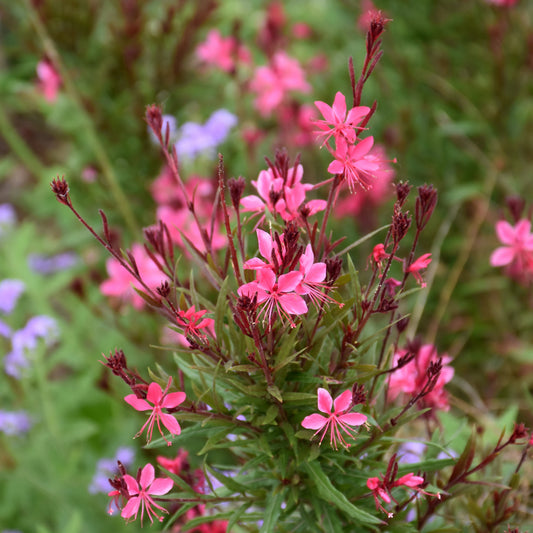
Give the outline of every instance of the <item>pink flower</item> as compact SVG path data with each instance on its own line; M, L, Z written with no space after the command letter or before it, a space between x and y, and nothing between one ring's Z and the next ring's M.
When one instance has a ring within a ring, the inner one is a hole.
M235 63L236 59L246 63L250 62L251 57L249 51L243 46L239 45L234 37L223 37L218 30L214 29L209 31L206 40L197 47L196 54L200 60L209 65L215 66L227 72L232 72L235 68Z
M412 273L413 276L423 289L426 285L420 273L420 270L425 269L431 262L431 253L426 253L421 256L413 262L410 266L405 269L405 272Z
M409 488L414 488L424 483L424 478L420 476L417 476L412 473L408 473L400 478L394 482L394 486L399 486L403 485Z
M206 329L214 332L214 320L211 318L204 318L204 315L208 313L208 310L195 311L195 306L193 306L186 311L179 310L177 316L178 324L184 328L184 333L186 336L191 335L202 337L203 335L199 330Z
M530 269L533 261L533 235L531 232L531 221L522 218L514 227L506 221L499 221L496 225L496 232L499 239L505 246L497 248L492 254L490 258L490 265L496 267L509 265L513 263L519 264L522 269Z
M122 300L131 302L135 309L142 309L146 303L133 288L144 291L144 289L137 279L124 268L117 259L111 258L106 261L106 266L109 278L100 285L100 291L107 296L120 297ZM139 244L133 244L131 252L136 262L141 278L148 287L154 289L167 279L166 275L161 272L155 263L151 260L143 246Z
M294 292L303 277L300 272L294 271L282 275L277 278L275 273L271 269L265 268L257 270L257 280L241 286L238 290L238 295L252 298L257 297L257 304L264 304L259 314L263 316L265 321L271 324L274 318L273 311L277 312L281 320L287 318L292 328L296 326L290 315L298 315L305 314L308 310L307 306L302 297Z
M282 259L284 254L284 250L280 250L277 242L273 240L271 235L263 230L257 229L256 232L258 241L259 253L265 258L267 262L263 261L257 257L248 260L243 264L244 269L256 270L262 268L270 268L276 272L276 266L273 262L273 255L275 258L279 266L282 262ZM283 233L279 241L283 243Z
M288 91L298 91L306 93L310 91L310 86L305 79L305 75L297 60L290 57L283 51L274 53L269 66L262 66L257 68L253 78L250 83L250 90L257 94L254 104L256 108L263 116L268 116L280 105L285 96Z
M342 308L345 304L339 303L326 293L322 292L322 289L332 289L324 281L326 277L326 265L324 262L314 263L314 255L311 244L308 244L305 251L300 258L300 271L303 277L300 283L295 289L296 293L303 295L308 295L318 309L320 306L320 302L324 303L333 302L337 304Z
M412 396L420 392L427 382L427 370L430 364L438 361L438 354L436 349L432 344L427 344L420 347L414 358L410 362L393 372L390 377L388 393L393 400L402 393ZM451 362L451 358L445 354L441 357L443 366L433 390L426 395L420 400L420 404L424 407L431 407L444 410L445 411L449 410L449 403L447 394L443 387L453 378L454 373L454 369L447 364ZM400 350L394 355L393 362L394 366L398 365L401 358L407 354L407 350Z
M321 101L315 101L315 105L322 114L325 120L316 121L315 124L320 128L319 136L324 136L323 145L327 142L332 135L337 142L339 137L344 137L347 142L353 144L356 139L355 129L361 129L356 126L369 112L371 108L364 106L354 107L347 113L345 96L341 92L337 92L332 107Z
M157 456L156 459L159 465L177 476L181 476L183 468L188 467L187 457L189 452L181 448L174 459L169 459L163 456Z
M365 415L358 413L350 413L346 412L352 407L352 392L348 390L344 392L336 398L334 402L329 392L325 389L319 387L318 392L318 409L329 416L326 417L319 414L313 414L304 418L302 424L303 428L316 430L315 435L323 430L320 445L329 428L330 430L330 445L337 449L337 441L339 440L344 447L348 448L349 446L344 439L340 431L340 429L353 438L355 438L355 431L348 426L359 426L366 423L367 419Z
M186 396L184 392L167 393L173 378L169 378L166 388L163 392L160 385L154 382L149 385L147 393L146 400L139 398L134 394L127 395L124 400L138 411L152 411L148 419L137 434L137 438L144 430L148 425L147 438L147 442L151 441L155 422L159 431L169 447L172 443L166 439L162 431L160 423L162 422L172 435L179 435L181 431L180 425L172 415L163 412L162 409L167 409L176 407L185 401Z
M376 207L382 204L392 195L393 191L391 184L395 176L395 171L391 164L396 162L396 159L390 160L387 157L383 146L374 144L370 151L363 159L377 164L378 168L372 172L374 177L372 183L372 188L367 190L363 189L358 190L356 194L348 194L339 198L336 203L334 211L334 215L338 217L349 216L362 218L373 214Z
M38 62L36 70L37 70L37 75L39 82L38 86L45 99L52 104L56 100L61 84L61 77L50 61L45 59Z
M484 0L487 2L486 3L501 7L512 7L518 3L518 0Z
M354 145L347 143L343 136L337 138L337 148L332 153L336 159L328 167L328 172L335 174L343 174L344 178L348 183L350 191L353 193L357 185L365 189L371 188L375 176L375 172L379 170L379 164L366 158L372 148L373 142L373 137L368 137Z
M241 199L242 211L264 212L266 207L273 214L278 214L286 221L291 221L299 216L299 210L305 199L306 191L313 188L312 184L305 184L301 182L303 175L303 165L298 165L288 169L286 181L270 168L260 171L257 181L252 181L252 185L257 189L259 196L253 195L246 196ZM304 204L309 216L325 209L327 203L322 200L312 200Z
M141 472L138 480L127 474L123 476L130 497L127 503L122 510L121 516L127 520L131 518L136 519L140 508L141 510L141 527L143 522L145 509L151 522L153 523L153 517L157 518L160 522L164 519L156 513L153 508L154 507L168 514L168 511L156 503L152 497L166 494L173 488L173 480L169 478L155 478L155 474L154 467L149 463L144 466Z
M188 258L191 255L185 243L185 239L193 243L200 253L205 253L206 251L201 231L196 220L189 210L185 207L177 209L167 205L163 205L157 208L156 215L158 221L162 221L168 228L171 239L179 247ZM213 232L211 236L211 225L209 221L203 222L199 220L207 234L208 240L210 237L213 250L218 250L224 248L227 244L227 239L221 230L220 223L216 220L213 228Z
M393 518L393 513L387 511L379 501L380 499L387 504L394 500L397 503L396 499L392 496L391 491L394 487L404 486L426 494L433 495L417 488L417 487L425 482L424 478L417 476L412 473L403 476L395 481L388 479L392 472L387 472L384 479L380 479L379 477L372 477L367 479L367 487L372 491L376 506L376 509L381 510L387 514L389 518Z

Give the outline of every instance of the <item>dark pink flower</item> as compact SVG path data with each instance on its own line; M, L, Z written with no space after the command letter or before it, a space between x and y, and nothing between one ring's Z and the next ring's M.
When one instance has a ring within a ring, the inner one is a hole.
M321 101L315 101L315 105L323 115L324 120L314 121L320 131L319 136L324 138L323 145L333 136L336 142L340 137L344 137L348 143L353 144L356 139L355 129L360 129L356 125L369 113L370 108L366 106L362 106L354 107L347 113L345 96L341 92L337 92L332 107Z
M393 190L391 184L395 176L395 171L391 164L396 162L396 158L392 160L388 159L383 146L374 144L372 148L364 158L366 160L377 164L379 168L372 172L373 176L372 187L366 190L362 189L358 190L356 194L345 194L340 196L337 201L335 206L334 215L338 217L349 216L355 217L359 215L362 217L374 211L376 207L382 204L392 196Z
M309 296L311 300L317 308L320 308L320 302L325 303L332 302L337 304L342 308L344 304L338 302L322 290L332 288L325 283L326 273L326 264L322 262L315 263L312 247L309 243L300 258L300 271L303 277L300 283L295 290L296 293Z
M252 181L252 185L257 189L259 196L253 195L246 196L241 199L242 211L264 212L266 207L272 214L279 214L286 222L296 219L299 215L300 206L305 202L306 191L312 189L313 185L302 183L303 171L303 165L298 165L288 169L288 176L286 181L270 168L260 171L257 181ZM311 200L305 204L310 216L325 209L327 203L323 200Z
M430 363L435 363L439 357L436 348L431 344L427 344L420 347L414 358L404 366L393 372L390 377L388 394L392 400L402 393L413 396L422 390L427 381L427 373ZM449 402L447 393L443 388L453 378L454 370L449 364L452 358L445 354L441 357L443 366L438 378L437 382L433 390L423 397L420 404L425 407L431 407L447 411L449 408ZM394 356L392 365L396 366L402 357L407 354L407 350L399 350Z
M168 514L168 511L155 502L152 496L160 496L169 492L173 486L173 481L169 478L155 478L155 474L154 467L148 463L142 470L138 480L127 474L123 476L130 497L127 503L121 511L121 516L127 520L132 518L136 520L140 508L141 512L141 526L142 526L145 510L152 524L155 516L160 522L164 519L156 513L153 508L154 507Z
M347 182L351 192L354 192L357 186L366 189L371 188L375 178L375 174L379 169L379 164L367 158L373 144L373 137L368 137L360 141L355 145L347 143L343 136L337 138L337 146L335 151L331 151L335 158L328 167L328 172L335 174L342 174Z
M344 392L334 400L326 389L318 388L318 410L328 415L313 414L306 417L302 422L302 426L307 429L317 430L315 435L323 431L320 443L320 445L329 428L330 432L330 445L337 449L337 442L340 441L343 446L349 448L341 433L340 429L353 438L355 438L355 431L349 426L359 426L365 424L367 420L366 416L360 413L351 413L347 412L352 406L352 392L348 390Z
M54 67L51 62L45 59L38 62L36 70L39 82L39 88L44 97L48 102L52 103L56 100L61 84L61 77Z
M147 436L147 442L151 441L155 423L159 431L169 447L172 443L166 439L161 428L161 422L172 435L178 435L182 432L178 421L171 415L163 412L163 409L175 408L185 401L186 396L184 392L167 393L173 378L169 378L166 388L163 392L160 385L154 382L149 385L147 393L146 400L139 398L134 394L127 395L124 400L134 408L139 411L151 411L150 415L148 419L137 434L137 438L144 430L148 425Z
M381 503L380 499L387 504L394 500L397 503L390 491L395 487L404 486L423 493L433 495L417 488L418 487L425 482L424 478L417 476L412 473L408 473L395 481L390 480L387 474L383 480L378 477L370 477L367 481L367 486L372 492L376 505L376 509L381 510L386 513L389 518L393 518L393 513L386 510Z
M211 318L206 318L203 316L209 312L206 310L196 311L194 305L186 311L178 310L177 319L178 324L184 328L184 334L187 335L203 336L200 330L204 329L208 329L210 333L214 330L214 320Z
M533 254L533 235L531 232L531 221L522 218L514 227L506 221L500 221L496 223L496 232L499 239L504 246L497 248L492 254L490 258L490 264L496 267L508 265L513 262L521 263L523 265L531 265Z
M426 285L419 271L428 267L431 262L431 253L426 253L421 256L413 262L410 266L405 269L405 272L411 273L416 280L423 289Z
M203 62L209 65L215 66L227 72L232 72L235 68L235 61L238 60L245 63L249 63L251 58L250 52L243 46L238 44L236 40L233 36L223 38L221 34L218 30L214 29L209 31L206 40L197 47L196 52L197 57Z
M145 304L145 300L133 289L145 290L136 278L124 268L117 259L111 258L106 261L106 266L109 278L100 285L100 290L104 295L109 296L118 297L125 301L129 301L137 309L142 309ZM142 245L135 243L132 247L131 252L136 262L141 278L148 287L154 289L168 279L151 259Z
M257 94L254 104L257 110L264 116L270 115L282 102L285 96L288 91L297 91L306 93L310 91L310 87L305 78L305 74L297 60L290 57L283 51L279 51L274 54L270 61L270 65L258 67L255 72L254 76L250 83L250 90Z
M290 315L298 315L305 314L308 310L307 306L302 297L294 292L303 277L300 272L294 271L282 275L277 278L275 273L269 268L257 269L257 280L241 286L238 290L239 296L257 297L257 304L264 304L259 314L259 317L263 316L264 320L271 324L274 318L273 312L276 311L282 321L285 317L289 322L292 328L296 326Z

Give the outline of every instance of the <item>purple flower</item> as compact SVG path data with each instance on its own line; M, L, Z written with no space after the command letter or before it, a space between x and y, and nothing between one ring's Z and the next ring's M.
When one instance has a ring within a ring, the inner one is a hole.
M237 124L237 117L225 109L220 109L213 113L204 125L192 122L187 122L181 127L179 138L175 145L178 156L193 159L199 155L204 154L210 157L214 157L216 147L224 141L229 133L230 129Z
M5 338L10 338L11 334L11 329L6 323L1 320L0 321L0 336L7 337Z
M107 494L110 489L109 478L118 473L117 461L120 461L126 468L133 464L134 456L134 451L130 448L122 447L117 450L114 458L104 458L98 461L96 472L89 487L89 492L93 494L102 492Z
M406 442L401 445L398 450L398 463L405 464L417 463L421 461L425 450L426 449L426 445L420 442L414 441Z
M65 252L56 255L48 256L40 254L30 254L27 259L30 269L38 273L46 275L71 268L77 264L78 260L77 256L73 253L69 252Z
M43 339L47 347L57 340L59 333L59 329L56 321L51 317L44 315L40 315L30 318L25 327L14 332L11 337L12 350L4 359L4 369L7 374L17 379L21 378L23 370L29 367L29 362L27 358L28 352L32 352L37 348L39 339Z
M0 237L5 234L15 225L16 221L16 214L15 210L11 204L4 203L6 204L0 204Z
M238 121L237 117L226 109L219 109L213 113L207 121L204 128L208 132L212 139L217 145L223 142L228 135L230 130L236 125Z
M13 350L5 356L4 361L4 369L7 374L12 377L16 379L21 379L23 370L29 367L29 362L25 355L23 351Z
M28 337L43 338L47 346L52 344L59 338L59 328L55 319L45 315L39 315L29 319L23 330Z
M25 291L25 284L21 280L11 279L6 279L0 282L0 311L6 314L10 314L15 307L20 296Z
M30 418L25 411L8 411L0 410L0 431L10 436L19 435L28 431L31 427L32 423Z

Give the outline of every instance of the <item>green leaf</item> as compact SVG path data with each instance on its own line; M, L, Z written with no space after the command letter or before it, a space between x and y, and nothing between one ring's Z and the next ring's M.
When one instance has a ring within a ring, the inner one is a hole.
M280 389L275 385L267 386L267 390L271 396L272 396L278 401L283 404L283 400Z
M226 428L220 431L219 431L209 438L206 442L203 448L199 451L197 455L202 455L211 449L230 433L233 431L233 428Z
M318 491L320 498L334 505L345 513L359 523L364 525L371 524L385 524L383 521L365 511L358 508L347 499L344 494L334 487L330 480L319 465L318 460L311 463L305 463L301 465L313 481Z
M271 490L267 499L263 524L260 530L260 533L270 533L276 531L277 522L282 510L281 506L285 499L286 489L278 490L279 486L272 490Z

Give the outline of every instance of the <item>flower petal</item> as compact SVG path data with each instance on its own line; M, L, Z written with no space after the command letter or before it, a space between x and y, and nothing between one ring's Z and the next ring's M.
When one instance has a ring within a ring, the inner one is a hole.
M334 412L337 414L345 411L349 408L352 401L352 394L351 390L346 390L340 395L335 399L334 406Z
M497 267L507 265L512 262L515 256L515 253L512 247L499 247L491 254L490 259L490 266Z
M165 396L161 404L162 407L168 408L172 408L176 407L185 401L187 395L183 392L176 392L174 393L170 393Z
M129 404L135 409L139 411L152 410L153 406L149 404L146 400L138 398L135 394L130 394L123 398Z
M136 516L138 512L141 501L141 497L134 497L130 498L124 508L122 509L121 514L122 518L129 518L134 515Z
M297 271L292 271L288 273L279 276L278 283L278 290L281 292L289 292L293 291L296 287L302 280L303 276L301 272Z
M333 402L332 398L330 394L326 389L322 388L318 388L318 409L322 412L329 414L333 413L332 412L332 408Z
M153 465L147 463L143 468L141 472L140 481L140 486L146 490L150 486L153 481L155 477L155 471Z
M153 382L149 385L147 395L147 401L153 403L154 405L159 404L163 395L160 385L155 382Z
M259 251L264 258L269 262L271 261L272 251L272 239L270 235L266 232L257 228L256 234L257 232L257 237L258 241Z
M495 226L496 233L500 241L504 244L510 245L514 243L515 233L515 229L509 222L505 221L498 221Z
M364 424L367 420L367 416L363 414L359 413L348 413L338 417L340 421L346 424L353 426L359 426Z
M130 496L134 495L139 494L140 491L139 486L135 478L127 474L122 477L125 482Z
M181 428L177 420L170 414L162 413L161 416L161 420L164 426L168 429L171 434L175 435L179 435L181 432Z
M169 492L172 488L174 483L172 479L168 478L156 478L148 491L150 495L163 495Z
M301 296L297 294L292 293L290 294L284 294L279 297L279 302L283 309L289 314L299 315L304 314L308 311L307 305Z
M326 424L329 419L319 414L313 414L304 418L302 422L302 426L308 429L318 430L323 428Z

